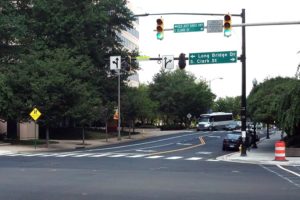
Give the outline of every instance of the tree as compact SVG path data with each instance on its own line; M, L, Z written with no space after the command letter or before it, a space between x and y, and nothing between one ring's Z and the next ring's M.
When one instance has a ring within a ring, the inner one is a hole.
M150 86L150 94L151 98L159 103L159 111L164 120L167 124L172 123L180 122L181 123L186 121L186 116L189 112L192 116L197 117L202 113L206 113L208 109L212 106L213 99L215 98L215 95L211 93L205 81L201 81L196 84L196 79L193 75L189 74L183 70L177 70L173 72L167 72L162 70L161 72L155 75L153 82Z
M145 85L141 85L137 88L127 88L127 89L124 93L122 100L122 110L123 110L122 114L124 118L130 121L133 126L135 124L134 123L137 119L142 121L143 123L146 119L147 120L155 119L158 106L158 103L150 99L149 88L149 87Z
M300 80L296 80L293 85L282 97L280 106L278 112L279 125L290 136L296 135L300 136L300 84Z
M279 108L287 108L285 101L289 102L286 98L290 98L285 95L290 92L294 85L296 79L289 78L275 77L277 78L268 79L253 88L248 97L247 104L248 102L247 110L253 120L257 122L262 122L267 124L267 125L271 124L275 124L281 126L279 122L285 121L280 116L287 111Z
M117 89L115 81L107 76L110 72L107 60L111 54L127 55L131 53L123 49L120 38L117 33L132 27L133 14L126 6L126 0L104 0L100 1L82 0L54 0L50 1L38 0L22 0L18 1L1 1L1 26L5 28L0 30L1 48L9 51L9 58L1 54L1 62L7 65L1 65L0 70L4 75L0 79L0 83L8 87L3 88L0 100L5 102L1 106L0 115L8 119L27 120L29 110L35 105L41 107L43 114L43 124L53 126L67 119L72 121L76 124L85 124L94 119L99 107L116 100ZM15 44L20 50L18 51L10 44ZM126 80L128 72L121 77ZM7 61L13 61L12 65ZM134 65L133 70L138 69Z

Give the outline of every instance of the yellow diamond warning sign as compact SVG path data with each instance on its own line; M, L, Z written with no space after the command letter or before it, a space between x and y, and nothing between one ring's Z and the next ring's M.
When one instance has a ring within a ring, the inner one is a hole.
M34 108L30 114L30 115L32 118L32 119L36 121L41 115L40 111L36 108Z

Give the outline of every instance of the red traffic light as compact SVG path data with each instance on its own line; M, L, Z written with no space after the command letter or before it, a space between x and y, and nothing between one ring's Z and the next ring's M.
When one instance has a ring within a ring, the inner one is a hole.
M226 21L230 21L231 20L231 16L228 14L224 16L224 20Z

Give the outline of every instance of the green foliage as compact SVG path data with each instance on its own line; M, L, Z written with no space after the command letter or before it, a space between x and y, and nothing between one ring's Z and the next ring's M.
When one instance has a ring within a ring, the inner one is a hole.
M138 119L142 121L145 121L146 119L150 120L155 118L157 109L158 107L158 103L150 99L148 86L144 85L139 86L141 87L135 88L127 88L122 97L122 105L123 113L127 118L129 120L133 120Z
M220 98L214 102L213 111L216 112L229 112L233 113L233 115L235 119L239 119L241 103L241 97L239 96L235 97L232 97Z
M294 134L295 128L300 126L296 124L299 123L299 93L298 84L299 80L288 78L277 77L272 79L266 80L262 83L254 87L248 97L247 102L248 104L247 109L250 116L253 120L266 123L271 124L275 123L286 131L290 135Z
M107 121L113 106L117 92L117 81L113 78L107 76L110 72L107 61L111 54L118 54L124 56L130 54L135 56L137 52L129 52L123 48L118 32L132 28L133 14L126 6L126 0L103 0L99 1L83 0L26 0L16 1L8 0L0 2L0 80L1 91L0 100L0 117L6 119L28 120L29 113L35 105L42 113L40 122L48 126L56 126L65 122L84 126L100 117ZM128 73L121 78L126 80ZM135 70L137 66L133 64Z
M300 84L300 80L296 80L293 84L293 85L283 96L281 100L281 104L279 108L278 117L280 126L289 134L287 135L300 135Z
M186 116L189 112L193 117L199 117L199 115L206 112L211 106L215 95L211 93L206 83L203 80L196 84L196 78L183 70L177 70L173 72L162 71L154 76L154 83L150 85L150 94L151 98L159 103L159 111L167 124L171 122L173 123L186 121Z
M81 124L85 122L94 119L98 110L97 109L101 103L99 98L95 89L88 80L92 70L92 66L88 58L83 56L78 56L72 59L72 52L68 49L57 49L52 51L46 50L35 51L29 54L24 55L23 62L13 67L8 75L8 83L13 91L14 95L10 102L9 110L18 110L17 116L13 117L23 120L28 118L28 114L33 107L37 106L42 113L41 121L48 125L56 125L64 119L72 119Z

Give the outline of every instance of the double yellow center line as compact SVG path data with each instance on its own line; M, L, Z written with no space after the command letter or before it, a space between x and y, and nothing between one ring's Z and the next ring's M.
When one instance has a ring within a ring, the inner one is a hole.
M149 154L149 156L164 154L171 153L175 152L182 151L198 147L199 146L205 145L206 144L205 141L201 135L199 138L200 144L198 144L191 146L183 148L177 149L167 151L152 153L154 154Z

